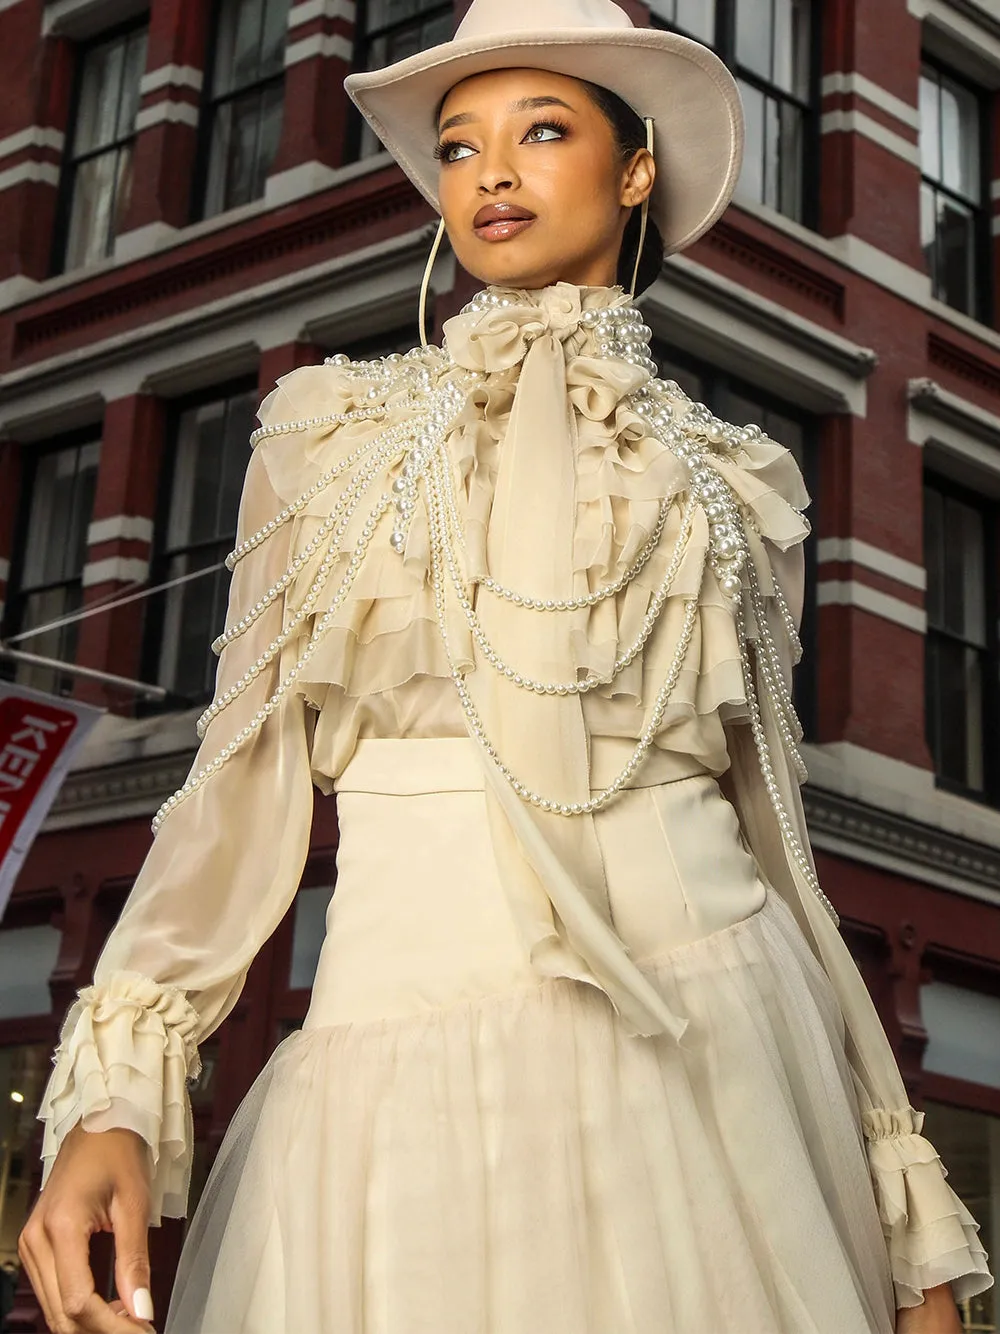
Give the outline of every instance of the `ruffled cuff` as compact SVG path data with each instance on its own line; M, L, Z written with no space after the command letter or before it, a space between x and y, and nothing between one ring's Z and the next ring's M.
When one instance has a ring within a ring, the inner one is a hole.
M149 1147L152 1179L151 1223L159 1223L163 1215L179 1217L185 1213L191 1171L193 1127L187 1081L200 1071L195 1035L200 1018L182 991L160 985L137 973L118 972L104 985L85 988L67 1015L39 1116L45 1123L43 1147L44 1184L61 1143L78 1121L90 1132L126 1127L141 1136Z
M994 1281L987 1267L987 1253L978 1239L979 1224L946 1181L947 1171L932 1143L921 1135L925 1114L910 1107L892 1111L879 1108L862 1112L862 1123L881 1221L889 1254L897 1308L921 1305L924 1290L950 1281L956 1301L971 1297L991 1287Z

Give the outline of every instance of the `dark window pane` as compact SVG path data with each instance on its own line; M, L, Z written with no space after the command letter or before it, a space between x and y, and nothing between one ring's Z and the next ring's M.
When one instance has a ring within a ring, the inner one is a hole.
M943 195L938 195L936 202L936 225L934 266L934 295L958 309L971 312L975 305L975 219L970 209Z
M739 64L766 82L772 82L772 59L774 39L772 0L736 0L736 58Z
M186 700L197 701L211 694L217 661L211 650L211 642L222 629L229 578L228 572L223 568L169 590L165 595L161 653L158 677L159 683ZM231 545L227 543L179 554L171 559L166 568L166 579L171 580L198 570L207 570L222 563Z
M185 410L179 415L169 513L166 527L164 580L171 580L203 570L212 571L168 590L163 599L157 681L181 697L195 701L211 694L217 663L210 646L224 625L230 575L221 564L234 544L239 502L249 454L248 443L258 399L256 390L249 390Z
M982 157L983 101L976 91L933 66L924 65L920 82L920 151L923 179L920 207L921 241L934 296L973 316L980 312L984 287L979 256L988 221L983 204L985 196Z
M929 487L924 487L924 561L927 577L926 606L929 626L935 629L944 627L944 583L943 579L944 561L944 501L940 493Z
M81 446L52 452L39 458L34 481L22 579L22 589L80 578L86 550L86 534L92 512L100 448L99 441Z
M144 29L131 33L125 40L122 81L119 103L116 136L119 141L134 134L140 99L140 85L146 62L148 31Z
M931 636L928 643L928 680L934 692L931 711L932 726L930 740L939 776L976 791L983 789L983 683L980 656L974 651L952 640Z
M19 633L54 622L79 609L82 602L81 577L86 556L87 530L92 516L100 448L98 441L43 454L36 464L19 583L14 591ZM70 663L75 657L78 627L70 624L27 639L22 646L28 651ZM21 665L16 673L20 683L51 693L63 693L71 687L71 679L51 669Z
M289 0L227 0L220 13L211 85L209 146L203 212L207 217L247 203L262 196L280 141L284 96L283 67L287 30Z
M650 6L652 14L670 26L709 45L713 45L715 41L715 0L653 0Z
M82 267L99 261L112 253L116 236L121 230L131 194L132 145L140 93L140 83L146 60L147 30L141 29L91 48L82 57L80 93L71 136L72 149L65 166L71 181L66 208L64 268Z
M660 376L666 380L674 380L684 392L695 402L703 402L706 395L706 389L703 379L698 373L683 365L672 361L668 355L659 360Z
M84 57L81 78L81 88L73 139L74 155L78 157L97 149L113 144L119 136L119 111L125 62L125 41L116 40L91 49Z
M355 57L355 67L362 69L378 69L450 39L454 31L455 19L453 5L439 0L374 0L363 10L365 27L359 31ZM364 157L379 151L381 147L380 141L366 121L359 119L358 155Z
M919 148L924 176L936 181L941 179L940 133L940 86L935 72L924 69L921 76L919 88L919 103L920 119Z
M777 207L781 213L794 219L801 219L803 204L803 167L805 150L804 127L804 118L800 109L792 103L775 103L778 110L778 163L779 183L777 195Z
M740 89L744 107L746 129L744 159L736 191L737 196L764 203L766 196L765 184L766 132L766 98L758 89L741 82Z
M810 96L811 12L811 0L774 0L774 21L771 81L776 87L802 101L808 101ZM742 0L741 8L746 6L746 0Z
M981 185L978 100L971 92L949 81L942 80L940 108L941 140L941 183L947 188L961 195L972 203L978 203L981 196Z
M989 537L985 508L930 483L924 489L924 545L927 580L926 713L928 741L939 777L976 792L984 792L988 786L986 733L1000 693L988 607Z

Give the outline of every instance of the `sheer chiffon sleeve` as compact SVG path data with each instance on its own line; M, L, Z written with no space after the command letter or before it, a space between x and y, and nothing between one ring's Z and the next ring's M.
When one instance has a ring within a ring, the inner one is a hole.
M285 912L297 888L308 848L312 810L309 733L301 694L284 694L267 725L232 745L273 693L283 661L296 645L289 641L278 654L267 652L282 631L283 597L270 596L289 564L289 524L270 533L235 566L213 708L225 702L208 723L182 798L171 799L124 909L99 958L93 985L82 991L65 1020L40 1115L45 1123L43 1153L45 1178L64 1137L80 1121L88 1132L123 1126L138 1133L148 1145L153 1179L152 1221L185 1212L191 1166L192 1126L187 1084L200 1070L197 1045L221 1023L239 996L248 967ZM237 547L265 528L282 507L269 479L265 442L251 455L240 506ZM283 411L280 388L262 405L262 423Z
M762 762L748 726L727 728L731 768L730 779L742 822L761 867L789 903L825 971L844 1017L846 1053L851 1067L873 1189L885 1239L897 1308L922 1304L924 1290L949 1282L957 1300L974 1296L993 1285L977 1222L947 1181L947 1169L933 1144L921 1134L925 1114L913 1107L881 1019L847 945L818 888L800 790L804 772L797 766L794 744L802 734L784 707L779 675L788 686L801 651L796 634L802 615L804 566L802 542L783 548L769 541L765 531L762 546L767 566L756 571L762 595L754 607L758 625L754 652L746 667L758 700L761 737L770 772L762 782ZM768 794L769 784L777 798L777 808Z

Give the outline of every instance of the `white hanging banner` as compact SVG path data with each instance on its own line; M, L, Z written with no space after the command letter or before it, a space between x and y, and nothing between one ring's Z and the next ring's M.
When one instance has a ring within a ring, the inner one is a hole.
M2 917L21 866L67 774L72 758L104 710L0 681L0 913Z

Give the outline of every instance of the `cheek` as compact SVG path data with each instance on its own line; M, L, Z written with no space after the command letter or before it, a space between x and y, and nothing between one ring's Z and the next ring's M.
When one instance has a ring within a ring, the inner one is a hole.
M605 165L595 161L595 155L584 146L574 146L568 152L551 158L533 177L532 186L548 204L551 218L569 226L615 226L618 218L618 207L613 183Z

